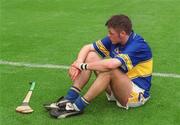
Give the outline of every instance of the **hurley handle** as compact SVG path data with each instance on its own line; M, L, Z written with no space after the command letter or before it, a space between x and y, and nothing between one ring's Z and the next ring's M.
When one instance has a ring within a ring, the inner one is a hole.
M31 81L33 82L30 82L31 86L29 90L29 91L33 91L33 90L35 86L35 81Z
M31 85L29 90L26 96L23 101L23 103L29 103L32 93L33 90L35 86L35 82L33 81L29 83Z

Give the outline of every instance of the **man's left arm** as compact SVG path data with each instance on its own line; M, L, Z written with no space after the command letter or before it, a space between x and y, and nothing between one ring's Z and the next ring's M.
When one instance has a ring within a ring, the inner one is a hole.
M110 58L112 59L104 59L100 61L89 63L84 63L78 64L77 62L76 67L77 67L81 70L88 70L99 71L103 71L101 72L106 71L110 71L110 70L118 68L120 65L121 67L121 63L118 59L114 58Z

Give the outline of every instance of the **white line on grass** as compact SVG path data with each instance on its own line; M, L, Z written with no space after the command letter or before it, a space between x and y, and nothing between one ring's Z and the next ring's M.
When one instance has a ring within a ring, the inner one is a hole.
M8 61L0 60L0 65L5 65L16 66L23 67L38 68L42 68L57 69L68 69L69 67L70 66L62 65L47 64L34 64L30 63L18 62L12 62ZM180 74L168 73L153 73L153 76L165 77L176 78L180 78Z
M0 60L0 64L3 65L9 65L14 66L25 67L38 68L42 68L57 69L68 69L69 67L70 66L61 65L47 64L35 64L20 62L12 62Z

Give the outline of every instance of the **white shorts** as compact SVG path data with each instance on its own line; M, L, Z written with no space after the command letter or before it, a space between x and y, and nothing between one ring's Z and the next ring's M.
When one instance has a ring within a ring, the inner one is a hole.
M144 90L136 85L136 84L132 82L132 91L130 95L132 96L129 98L127 103L126 106L122 106L114 96L113 93L110 95L107 93L106 94L108 101L116 101L117 106L123 108L128 109L130 107L138 107L144 105L146 101L150 98L150 96L147 98L146 98L143 96L144 92Z

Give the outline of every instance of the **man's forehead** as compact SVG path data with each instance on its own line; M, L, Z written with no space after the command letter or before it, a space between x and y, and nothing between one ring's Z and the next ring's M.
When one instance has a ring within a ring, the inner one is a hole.
M111 33L116 33L116 30L112 28L108 28L108 31Z

